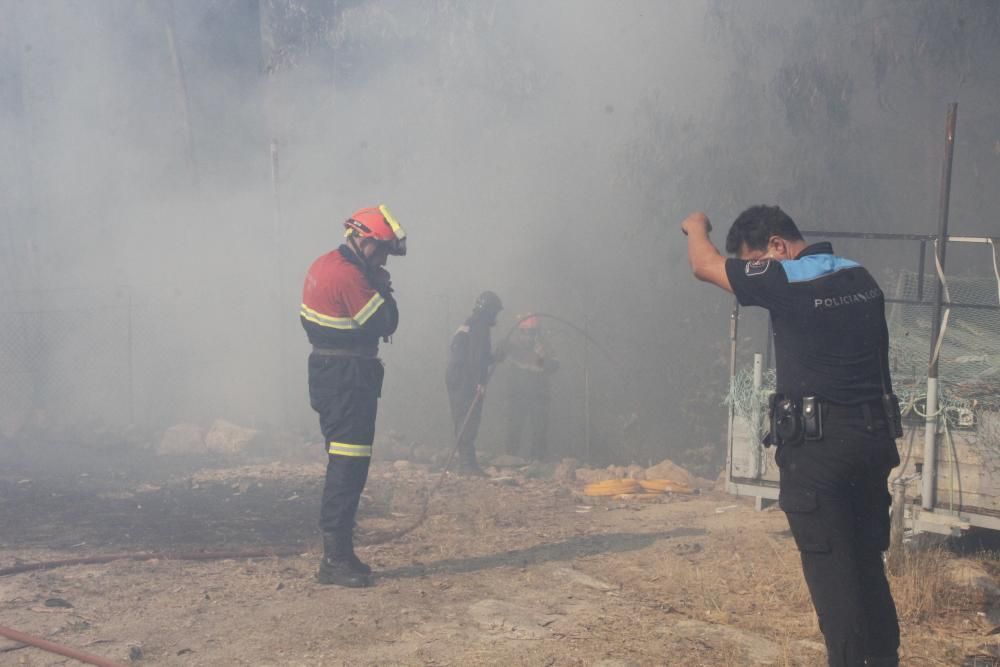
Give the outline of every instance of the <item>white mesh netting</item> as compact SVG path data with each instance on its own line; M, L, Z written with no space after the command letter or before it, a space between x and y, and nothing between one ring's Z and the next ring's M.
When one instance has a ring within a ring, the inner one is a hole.
M1000 412L1000 309L957 307L950 308L939 354L939 405L950 426L970 429L978 423L977 412ZM911 301L923 300L921 304L887 303L887 319L890 331L890 359L894 388L901 400L903 411L921 417L925 415L927 375L934 307L932 303L936 278L933 274L925 275L922 287L917 272L901 271L894 285L884 285L887 298ZM767 427L760 415L766 411L767 396L774 390L774 370L766 371L760 391L753 391L752 365L740 364L725 402L732 405L736 415L750 421L757 420L757 429L761 436ZM1000 306L1000 285L995 277L948 277L947 282L951 303L978 306Z

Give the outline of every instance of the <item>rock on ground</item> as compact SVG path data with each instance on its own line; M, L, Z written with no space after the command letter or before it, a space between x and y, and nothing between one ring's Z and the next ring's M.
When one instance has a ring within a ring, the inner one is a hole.
M181 423L168 428L164 433L156 450L157 455L203 454L206 450L204 435L202 428L194 424Z
M565 566L553 570L553 574L558 577L569 580L571 582L585 587L604 592L616 590L620 587Z
M553 473L553 477L556 481L571 482L576 480L575 474L579 466L578 460L574 458L564 458L556 467Z
M777 664L782 655L781 648L774 642L762 636L746 632L730 626L708 623L692 619L685 619L678 622L673 628L675 632L710 643L729 643L737 645L747 652L747 659L751 664L768 665Z
M674 463L668 459L665 460L651 467L646 469L646 479L666 479L681 483L693 487L697 486L696 479L690 472Z
M246 450L248 446L257 436L259 432L254 429L242 427L222 419L216 419L205 436L204 442L206 449L212 452L230 455L238 454Z
M551 635L547 627L559 617L496 599L485 599L472 604L469 608L469 615L480 627L488 631L504 634L515 638L526 639L541 639Z
M528 461L526 459L516 456L503 454L494 458L490 461L490 465L501 468L516 468L528 465Z

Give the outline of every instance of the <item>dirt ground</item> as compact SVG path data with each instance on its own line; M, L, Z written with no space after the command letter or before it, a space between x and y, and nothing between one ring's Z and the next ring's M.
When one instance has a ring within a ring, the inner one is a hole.
M697 495L666 495L645 501L591 499L581 495L582 484L528 478L518 469L493 470L493 480L449 477L431 503L428 521L396 542L358 549L378 572L376 587L360 590L320 586L313 579L320 552L317 517L323 462L230 464L107 455L70 462L30 462L10 455L0 470L0 569L21 563L97 555L291 548L292 556L199 561L170 558L68 566L0 577L0 624L131 665L603 665L825 665L822 641L799 569L798 557L781 511L754 511L753 502L708 489ZM963 558L939 549L931 556L919 556L893 582L903 620L903 665L987 665L995 614L997 562L989 554ZM375 463L358 520L366 532L408 525L436 476L425 466L404 462ZM0 638L0 665L64 665L75 661ZM968 588L941 577L956 567L971 573Z

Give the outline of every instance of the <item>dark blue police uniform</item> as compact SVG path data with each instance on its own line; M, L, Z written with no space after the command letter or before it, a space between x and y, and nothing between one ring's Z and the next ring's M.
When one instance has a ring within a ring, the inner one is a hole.
M809 246L793 260L727 260L726 269L730 284L741 306L761 306L769 311L773 326L778 393L800 404L803 397L817 397L822 417L822 437L778 446L776 457L780 472L780 502L801 555L803 571L826 642L830 667L895 663L900 638L896 612L881 558L889 543L889 509L888 474L900 461L880 397L891 390L888 362L888 340L883 293L869 272L858 263L835 255L829 242Z

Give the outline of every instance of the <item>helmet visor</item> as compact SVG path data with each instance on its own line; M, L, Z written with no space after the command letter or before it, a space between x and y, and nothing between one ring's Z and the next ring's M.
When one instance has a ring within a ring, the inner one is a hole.
M388 252L390 255L405 256L407 251L406 244L406 237L402 238L399 238L389 241L384 242L388 248Z

